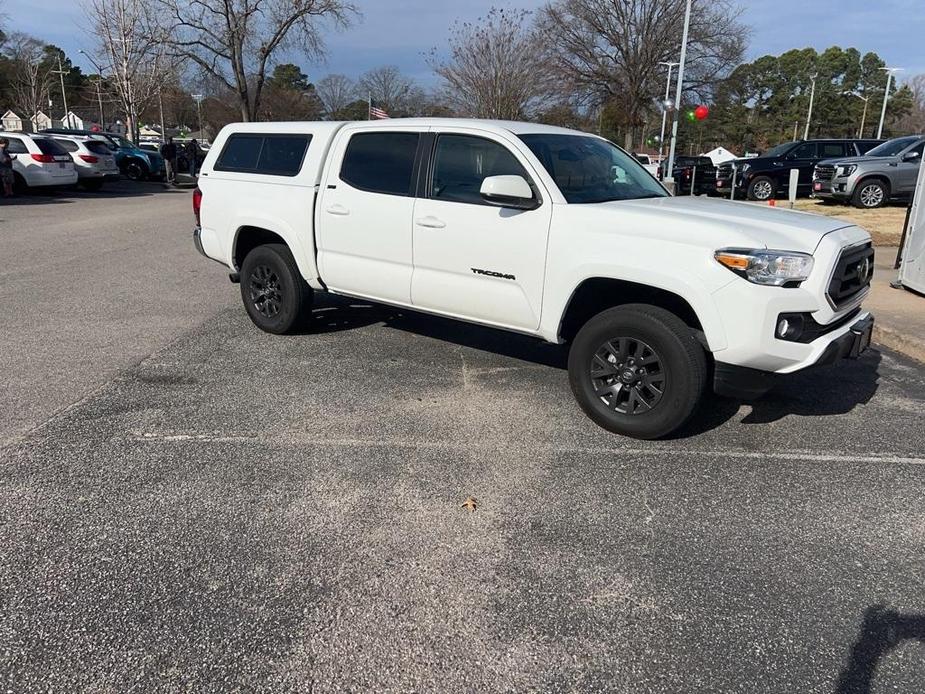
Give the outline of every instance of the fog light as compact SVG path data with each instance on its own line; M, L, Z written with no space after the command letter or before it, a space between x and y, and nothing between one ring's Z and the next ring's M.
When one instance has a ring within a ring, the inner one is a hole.
M804 326L804 320L802 314L782 314L779 318L776 329L776 334L779 339L790 340L797 340L802 334Z

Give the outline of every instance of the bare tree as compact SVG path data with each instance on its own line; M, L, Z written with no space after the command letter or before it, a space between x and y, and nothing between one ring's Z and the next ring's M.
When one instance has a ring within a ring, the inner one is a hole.
M357 98L357 86L350 78L342 74L330 74L319 80L315 86L317 95L322 103L326 117L331 118L337 113L342 111L346 106Z
M474 23L456 23L449 40L450 55L446 60L438 57L436 50L432 51L429 62L444 81L444 92L450 104L463 114L483 118L520 119L537 110L549 98L550 86L544 61L538 49L534 32L527 24L531 13L524 10L508 10L492 8L485 17Z
M190 61L236 95L242 121L255 121L258 117L262 92L273 57L280 51L298 49L310 56L318 57L323 51L322 22L326 21L338 27L346 27L356 10L349 0L154 0L154 4L162 14L163 24L161 38L176 54Z
M24 33L15 33L7 37L4 53L12 65L11 93L15 106L22 111L27 118L32 118L48 104L51 79L50 67L44 60L44 43Z
M925 74L919 74L909 79L905 85L911 93L912 101L911 107L908 113L903 116L896 125L896 131L900 132L919 133L925 132Z
M411 79L401 73L397 66L384 66L364 73L360 78L358 90L361 97L369 97L373 99L377 106L384 108L392 115L401 115L408 110L409 106L419 95L420 90L416 87Z
M84 8L88 15L97 43L97 54L103 64L107 80L126 118L130 137L137 141L139 128L138 115L156 98L161 82L169 68L165 47L151 31L152 17L149 4L142 0L87 0Z
M664 90L664 71L658 62L678 60L686 0L555 0L543 9L538 25L542 45L547 47L551 66L577 99L587 104L607 105L609 112L617 114L625 127L625 144L632 147L632 129L642 123L653 102ZM711 87L741 61L749 31L738 21L739 13L728 0L693 0L684 88L702 98L708 97Z

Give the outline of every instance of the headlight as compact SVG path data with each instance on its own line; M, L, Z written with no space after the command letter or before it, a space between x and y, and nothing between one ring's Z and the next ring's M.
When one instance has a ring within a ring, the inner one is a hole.
M850 164L848 165L840 165L836 167L835 177L844 177L849 176L855 172L858 165Z
M714 254L715 259L729 269L752 283L771 286L782 286L792 283L798 283L807 279L813 267L813 257L804 253L760 250L723 249Z

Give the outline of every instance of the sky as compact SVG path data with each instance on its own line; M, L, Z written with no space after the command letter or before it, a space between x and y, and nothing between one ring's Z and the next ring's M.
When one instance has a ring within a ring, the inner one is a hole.
M752 28L751 39L746 59L750 60L766 54L777 54L792 48L812 47L822 49L834 45L879 53L890 65L906 68L899 76L901 80L925 72L925 51L921 48L925 35L925 0L773 0L739 0L743 22ZM362 12L362 18L350 30L327 34L326 62L312 62L299 55L286 55L286 60L299 64L312 81L332 71L356 77L366 70L384 65L395 65L425 87L436 81L426 61L426 54L435 48L440 51L455 20L472 21L485 14L492 5L506 5L502 0L467 0L463 2L440 0L354 0ZM91 52L93 40L85 31L86 22L77 0L0 0L0 12L6 15L7 29L24 31L63 48L71 59L87 72L95 72L91 64L77 52L79 48ZM545 0L514 0L511 5L534 10L545 4Z

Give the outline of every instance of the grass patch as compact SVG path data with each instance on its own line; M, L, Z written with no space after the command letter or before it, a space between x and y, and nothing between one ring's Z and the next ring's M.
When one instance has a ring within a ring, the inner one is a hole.
M813 199L798 199L795 204L794 209L842 219L862 227L870 233L876 246L897 246L900 241L906 213L906 203L890 205L870 210L859 209L849 205L828 205ZM790 203L785 200L778 200L777 205L784 208L788 207Z

